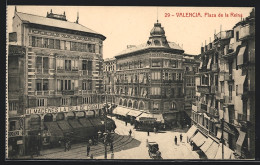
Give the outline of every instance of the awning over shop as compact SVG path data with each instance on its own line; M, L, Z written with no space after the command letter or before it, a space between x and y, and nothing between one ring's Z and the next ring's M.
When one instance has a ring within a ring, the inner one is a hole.
M233 151L229 148L227 146L223 145L224 147L224 151L223 156L224 154L224 159L231 159L231 155L233 155L234 151ZM219 144L219 147L217 153L215 157L215 159L222 159L222 144Z
M205 154L206 155L208 159L214 159L216 155L218 150L219 144L215 142L214 141L206 151Z
M164 123L164 120L162 114L153 114L147 113L143 113L135 119L138 121L151 121Z
M199 132L191 139L198 147L202 146L205 142L207 138Z
M194 135L197 130L197 127L195 125L191 125L193 126L188 130L186 134L188 139L189 139Z
M136 117L142 114L144 112L142 112L138 110L130 110L128 114L127 115L131 116Z
M208 150L211 145L212 145L213 141L211 138L207 138L205 142L200 148L204 153Z
M120 107L116 107L113 112L115 114L123 116L127 116L127 113L131 110L126 108Z
M246 133L245 132L239 131L239 135L238 139L236 143L236 149L238 154L241 155L241 151L242 147L245 137Z
M72 128L82 128L82 125L77 121L79 120L73 119L72 120L68 120L68 121Z
M242 47L241 47L238 54L237 59L237 65L242 65L244 60L244 55L246 47L246 46Z
M92 123L86 118L80 118L79 121L84 127L93 127Z
M72 132L73 129L72 128L69 124L68 121L64 120L60 120L62 121L57 121L57 122L59 126L62 130L62 131L67 133Z
M49 132L50 132L52 137L60 138L63 137L63 133L62 130L61 130L56 122L44 122L45 128L46 126Z
M91 118L89 119L93 126L100 126L104 125L101 119L99 118Z

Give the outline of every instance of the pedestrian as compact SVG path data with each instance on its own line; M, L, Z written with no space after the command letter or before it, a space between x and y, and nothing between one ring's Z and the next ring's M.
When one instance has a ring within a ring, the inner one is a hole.
M180 142L182 142L182 138L183 138L182 134L180 134Z
M89 139L89 145L92 145L92 139Z
M64 152L68 151L67 150L67 149L68 145L67 147L68 144L66 139L64 139Z
M156 127L154 127L154 133L156 133Z
M113 143L111 143L110 146L110 150L113 154Z
M89 156L90 149L90 145L88 143L87 145L87 156Z
M147 134L149 137L149 131L148 129Z
M129 135L130 137L132 133L131 129L130 128Z
M127 126L127 121L125 121L125 126Z
M177 145L177 137L176 135L174 139L175 141L175 145Z

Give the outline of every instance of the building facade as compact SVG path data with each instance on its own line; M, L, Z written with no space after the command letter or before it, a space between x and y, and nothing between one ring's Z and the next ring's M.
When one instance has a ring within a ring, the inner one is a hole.
M140 45L128 45L127 49L118 54L112 61L116 63L114 76L109 79L114 82L114 91L116 98L115 102L118 106L117 109L124 109L123 116L128 116L125 114L135 114L131 116L141 118L145 116L148 118L152 118L156 121L169 125L181 126L182 122L184 106L184 81L183 56L184 50L176 44L172 42L168 42L166 38L164 28L157 21L152 29L147 43ZM127 113L131 111L137 111L133 113Z
M214 41L202 47L200 56L201 62L196 78L196 92L197 100L192 107L192 117L193 125L206 137L210 138L217 144L215 148L220 147L222 143L227 149L224 154L226 159L230 159L230 157L226 157L228 153L234 153L235 157L246 158L255 158L255 73L255 12L253 10L248 17L236 24L232 30L222 31L214 35ZM209 157L214 158L218 151L211 151L211 155L206 155Z
M101 116L101 110L104 99L102 96L103 90L103 70L102 66L103 60L103 42L106 37L78 23L79 17L75 23L67 21L65 13L61 14L47 13L47 17L38 16L19 12L15 9L13 20L13 32L9 34L10 41L8 59L8 105L9 123L10 127L8 131L13 131L18 128L22 128L23 136L22 148L26 150L26 144L30 139L24 140L28 137L41 134L46 128L45 122L49 122L61 120L66 120L71 117ZM26 153L26 151L21 151L21 153Z

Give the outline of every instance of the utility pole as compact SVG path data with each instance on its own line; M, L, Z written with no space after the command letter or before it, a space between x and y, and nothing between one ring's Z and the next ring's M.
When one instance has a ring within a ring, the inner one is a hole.
M224 130L224 122L225 108L227 107L223 106L223 118L221 120L221 124L222 134L221 138L222 148L222 159L224 159L224 134L223 136Z

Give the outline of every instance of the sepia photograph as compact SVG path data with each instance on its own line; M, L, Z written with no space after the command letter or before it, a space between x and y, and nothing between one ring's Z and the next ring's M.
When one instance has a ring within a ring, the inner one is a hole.
M6 12L6 85L6 97L5 158L10 161L17 160L109 160L113 159L136 160L255 160L255 13L255 7L230 7L132 6L82 6L6 5Z

